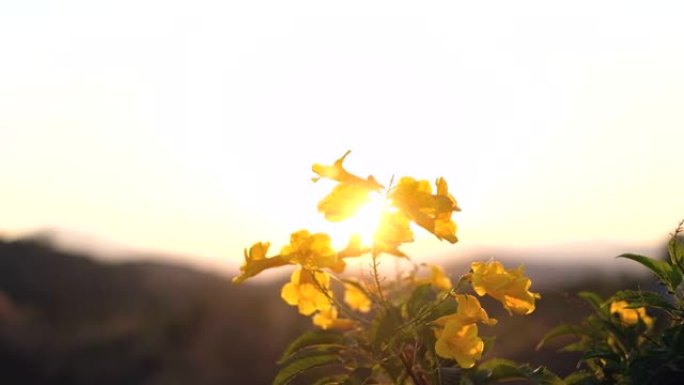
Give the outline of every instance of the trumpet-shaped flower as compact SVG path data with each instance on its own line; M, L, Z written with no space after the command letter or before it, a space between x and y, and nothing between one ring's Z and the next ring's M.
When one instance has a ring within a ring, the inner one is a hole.
M368 297L360 288L352 284L347 283L343 286L345 287L344 301L351 309L356 310L360 312L365 313L369 312L372 304L371 300Z
M313 270L323 268L329 268L336 272L343 272L345 265L344 261L338 255L331 245L331 239L327 234L321 233L310 234L307 230L301 230L291 234L290 240L290 244L281 249L281 256L289 259L290 262L298 264L309 270Z
M444 330L436 330L435 333L437 340L435 344L435 350L438 355L444 358L453 359L463 368L470 368L474 366L475 362L481 358L484 348L484 342L478 335L478 328L476 324L463 324L457 320L451 320L445 324Z
M610 306L610 313L618 317L621 323L625 326L630 326L637 325L640 319L649 330L652 327L654 322L653 318L647 315L644 307L634 308L628 308L629 304L625 301L621 300L619 301L613 301Z
M251 277L255 276L264 270L285 265L289 263L288 259L279 255L274 257L267 258L266 256L270 243L266 242L259 242L252 245L249 250L245 249L244 252L244 262L240 267L240 275L233 278L233 283L240 283Z
M312 169L319 176L312 179L315 182L322 178L331 179L340 183L332 190L332 192L321 200L318 205L318 210L324 214L325 218L331 221L340 221L348 218L352 216L365 204L369 201L369 194L374 191L380 191L383 187L371 175L366 179L361 178L348 172L343 166L344 159L351 151L347 151L343 156L335 161L333 165L329 166L319 164L315 164Z
M473 324L479 322L490 326L496 324L497 320L489 317L487 313L475 296L464 294L456 294L454 297L458 304L457 312L453 314L441 317L434 322L436 324L440 326L445 326L450 321L457 321L462 324Z
M328 297L325 292L331 296L330 285L330 278L325 272L314 272L299 268L292 273L291 281L283 286L281 292L281 296L290 306L297 306L301 315L310 315L317 311L327 311L332 306Z
M524 271L522 265L516 269L505 269L501 263L497 261L489 261L487 262L473 262L471 266L472 271L470 275L472 287L477 294L481 296L486 294L491 296L501 302L506 310L519 314L529 314L533 312L535 308L535 300L541 297L539 294L530 292L531 280L523 275Z
M456 231L456 225L451 219L452 212L460 210L454 198L448 191L447 183L443 178L439 178L436 182L437 194L432 194L432 188L427 180L416 180L410 177L402 177L390 195L391 200L393 205L404 212L414 222L439 238L453 243L457 242Z

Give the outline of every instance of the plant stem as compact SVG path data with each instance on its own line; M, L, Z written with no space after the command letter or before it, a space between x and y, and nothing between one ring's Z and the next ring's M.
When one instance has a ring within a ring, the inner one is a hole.
M384 304L387 302L383 292L379 276L378 269L379 264L377 259L378 255L374 242L372 256L372 274L376 287L377 293L382 303Z
M413 364L409 358L405 353L405 350L399 353L399 357L406 371L409 376L413 381L415 385L427 385L423 378L421 378L418 374L413 371Z
M350 318L360 322L364 324L370 324L370 322L363 317L357 314L351 310L346 306L340 302L332 295L331 290L326 289L317 279L314 273L312 273L313 280L315 285L317 289L327 297L331 303L339 309L345 315ZM338 277L331 276L335 279Z

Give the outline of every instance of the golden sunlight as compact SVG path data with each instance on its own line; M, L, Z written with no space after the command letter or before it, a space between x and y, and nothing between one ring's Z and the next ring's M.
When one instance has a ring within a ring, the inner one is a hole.
M354 215L343 221L335 223L327 229L332 241L333 247L338 250L342 249L348 244L349 240L352 236L357 235L361 237L362 244L368 246L372 245L374 236L380 221L383 210L388 209L384 206L388 203L383 194L372 192L369 195L369 201L360 207Z

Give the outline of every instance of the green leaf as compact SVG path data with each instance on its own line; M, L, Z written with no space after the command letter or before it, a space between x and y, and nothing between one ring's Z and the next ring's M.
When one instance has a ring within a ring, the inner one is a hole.
M318 355L326 355L333 354L340 355L340 351L341 352L348 348L348 347L344 345L334 344L322 344L318 345L310 345L298 350L292 354L278 361L277 364L282 366L285 365L289 365L289 363L300 359L304 357L308 357Z
M580 352L585 351L588 347L589 346L587 342L582 340L566 345L560 349L559 348L559 352Z
M360 367L352 371L347 379L343 385L364 385L368 383L371 378L373 371L371 368L365 367Z
M527 379L532 381L532 383L542 385L566 385L561 378L546 368L541 366L534 369L526 365L521 368L525 371L524 372Z
M584 360L595 358L600 358L616 362L619 362L620 358L617 354L611 351L595 350L589 350L583 355L581 359Z
M598 294L588 291L582 291L577 294L578 296L588 302L594 309L599 310L600 310L602 306L604 301Z
M385 344L396 334L397 330L401 325L403 321L401 315L400 310L393 306L387 307L384 313L374 320L371 328L372 332L372 346L374 351L382 351Z
M673 265L676 265L680 267L680 270L684 264L684 239L676 235L671 237L668 243L668 248L670 259Z
M591 332L585 328L581 326L565 324L557 326L553 328L544 335L539 343L536 348L538 350L545 344L552 340L562 336L571 336L578 337L584 335L591 335Z
M406 304L406 311L409 318L411 318L419 313L421 309L428 305L431 305L436 298L436 296L430 284L424 284L426 285L421 285L415 288Z
M329 376L325 376L321 378L320 378L311 384L312 385L344 385L347 378L347 376L345 375L333 375Z
M290 343L290 344L276 363L281 364L299 351L312 346L346 345L347 339L344 335L334 331L318 330L306 332Z
M510 380L523 379L529 380L532 384L549 385L565 385L563 381L556 375L544 367L533 368L528 365L522 365L510 360L500 359L494 359L483 363L478 366L476 376L488 382L506 381Z
M291 382L296 377L304 373L313 369L329 365L338 364L340 363L340 358L336 355L315 355L317 356L306 357L293 361L279 371L274 380L272 385L285 385Z
M482 363L477 367L477 371L489 381L496 381L509 379L524 378L524 376L519 369L517 364L513 361L504 359L493 359Z
M569 375L563 379L566 385L599 385L600 383L590 372L584 371L579 371Z
M676 288L682 281L682 273L671 266L668 262L654 259L645 256L634 254L623 254L617 257L620 258L626 258L640 263L650 270L662 281L672 288Z
M493 336L482 336L479 338L482 338L484 345L482 354L485 355L494 347L495 342L496 338Z
M681 323L671 327L663 331L662 338L664 344L669 347L674 351L684 352L684 324Z
M460 385L462 377L462 371L460 368L450 367L444 367L438 369L440 381L440 385Z
M456 301L452 299L448 299L444 301L440 301L439 303L432 312L428 319L433 320L445 315L454 314L457 310L458 306Z

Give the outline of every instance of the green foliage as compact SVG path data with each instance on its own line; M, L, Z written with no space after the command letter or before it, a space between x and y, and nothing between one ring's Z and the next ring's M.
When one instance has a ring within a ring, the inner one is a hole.
M513 361L504 359L494 359L482 363L476 368L469 371L474 373L469 375L468 382L476 385L498 383L516 380L526 380L529 384L548 385L565 385L559 377L552 373L547 369L542 367L532 368L531 366L517 363Z
M287 385L302 373L309 372L313 369L340 363L340 357L334 354L323 354L321 355L305 356L292 361L282 368L274 380L273 385Z
M323 351L328 350L333 350L339 347L344 347L348 339L343 335L335 331L319 330L315 330L306 332L292 342L290 344L277 362L281 365L294 356L306 350L319 350Z
M580 363L583 368L565 378L565 384L579 384L583 385L606 384L628 385L635 384L681 384L684 380L684 298L682 286L684 247L679 235L682 231L682 222L668 242L669 259L659 260L636 254L623 254L619 256L639 263L653 273L661 284L668 290L664 293L647 290L621 290L604 300L594 293L584 292L578 295L592 305L594 312L578 325L561 325L549 330L540 343L539 347L559 337L573 337L572 341L563 346L561 350L583 352ZM654 321L653 315L658 315L658 324Z
M648 257L635 254L623 254L617 257L624 258L633 260L640 263L651 271L669 288L673 291L682 281L682 272L677 267L672 265L671 262L653 259Z

